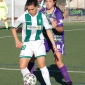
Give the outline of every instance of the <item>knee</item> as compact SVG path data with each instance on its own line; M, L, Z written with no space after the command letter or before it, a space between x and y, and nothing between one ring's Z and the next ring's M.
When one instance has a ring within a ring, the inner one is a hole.
M20 69L25 69L27 66L24 64L22 63L18 66L20 66Z
M39 64L38 67L40 68L44 68L45 66L45 64Z
M55 63L59 69L61 67L64 65L63 62L57 61L55 61Z

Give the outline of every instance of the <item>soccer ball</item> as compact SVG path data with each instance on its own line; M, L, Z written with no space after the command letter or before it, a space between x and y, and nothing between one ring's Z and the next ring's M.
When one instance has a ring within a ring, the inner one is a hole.
M37 81L37 79L35 75L33 74L26 74L24 77L24 85L35 85Z

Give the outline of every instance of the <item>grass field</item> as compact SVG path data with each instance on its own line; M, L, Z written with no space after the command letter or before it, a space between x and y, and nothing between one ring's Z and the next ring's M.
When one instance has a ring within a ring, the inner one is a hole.
M63 61L67 67L70 77L73 82L73 85L85 85L85 22L79 22L81 23L75 22L71 23L65 23L64 27L65 33L65 47L66 55L63 56ZM18 63L19 59L19 55L20 49L15 48L15 44L10 30L6 31L4 28L3 30L1 26L0 28L0 85L23 85L21 72L20 72ZM47 53L46 62L46 64L48 68L50 73L50 77L51 79L52 85L65 85L65 82L61 74L58 70L54 63L53 56L52 52L50 51L51 52ZM38 80L36 85L41 85L40 83L43 83L43 81L42 77L39 75L41 75L37 65L37 62L35 66L35 71L34 73L37 77L37 81ZM20 39L21 39L21 35L22 34L18 33ZM43 85L45 84L41 84Z

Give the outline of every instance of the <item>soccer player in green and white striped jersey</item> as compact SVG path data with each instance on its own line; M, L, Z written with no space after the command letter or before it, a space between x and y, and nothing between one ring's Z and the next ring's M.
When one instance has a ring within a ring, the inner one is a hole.
M48 36L52 43L55 53L57 54L56 51L57 50L54 40L52 33L51 33L49 24L47 19L46 16L37 10L38 9L38 5L37 0L28 0L26 4L27 8L28 11L24 12L16 21L12 29L11 28L12 32L15 42L15 44L17 48L21 48L20 57L19 63L20 65L21 72L23 76L23 79L25 75L31 72L29 70L27 67L28 64L33 55L36 57L37 62L42 74L42 76L46 84L47 85L51 85L49 73L47 68L45 64L45 60L46 52L44 44L44 37L42 32L43 26L44 26L48 35ZM18 28L19 24L20 25L23 24L22 33L22 42L18 39L17 35L15 27L16 28ZM24 84L25 85L27 85L25 81Z

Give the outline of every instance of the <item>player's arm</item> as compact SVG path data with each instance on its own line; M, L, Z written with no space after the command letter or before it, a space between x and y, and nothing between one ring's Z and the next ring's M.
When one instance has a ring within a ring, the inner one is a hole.
M62 33L64 31L63 26L63 18L61 12L58 12L56 15L57 18L53 21L52 20L52 25L54 29L55 29L59 32Z
M44 22L43 24L46 30L48 36L52 44L54 51L57 51L57 47L56 47L53 35L50 29L50 26L48 21L45 15L43 15L43 21L44 19L43 23Z
M12 34L14 38L16 47L19 48L23 47L22 46L22 42L20 42L17 35L16 30L17 29L13 28L11 29L12 33Z
M22 43L18 38L16 30L20 24L21 24L23 20L21 19L21 15L16 21L13 27L12 29L11 27L12 34L14 38L16 47L19 48L23 47L22 46Z
M54 51L57 51L57 47L56 47L53 35L51 31L52 30L46 30L46 32L53 46Z

